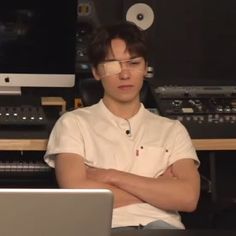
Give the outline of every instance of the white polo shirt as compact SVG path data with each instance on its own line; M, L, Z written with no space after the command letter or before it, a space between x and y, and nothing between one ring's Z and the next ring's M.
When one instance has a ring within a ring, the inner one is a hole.
M159 116L150 112L141 105L137 114L128 120L116 116L109 111L102 101L92 106L78 109L65 113L56 123L50 135L47 151L44 158L47 163L54 168L54 159L56 154L61 153L73 153L78 154L84 158L84 161L87 165L100 168L112 168L143 176L156 178L162 174L168 166L180 159L188 158L193 159L199 162L190 138L186 130L180 122ZM114 209L112 227L117 227L144 224L160 219L180 228L184 228L178 213L162 210L145 203L138 203ZM126 133L129 129L129 134Z

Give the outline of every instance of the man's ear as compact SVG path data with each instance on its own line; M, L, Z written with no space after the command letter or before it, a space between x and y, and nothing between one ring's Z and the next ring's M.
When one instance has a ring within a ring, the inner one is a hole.
M148 78L147 77L148 71L148 63L146 61L144 74L144 79Z
M144 76L144 79L153 78L154 74L154 71L153 67L149 66L147 62L146 65Z
M96 80L100 80L100 78L95 67L92 67L92 72L93 76Z

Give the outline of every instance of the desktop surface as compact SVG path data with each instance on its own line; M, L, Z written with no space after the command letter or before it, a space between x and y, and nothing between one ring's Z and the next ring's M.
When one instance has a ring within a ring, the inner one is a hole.
M171 229L169 230L163 229L159 229L161 230L153 230L137 231L133 230L124 232L116 233L112 233L112 236L235 236L236 234L236 230L218 230L214 229L194 230L175 230Z

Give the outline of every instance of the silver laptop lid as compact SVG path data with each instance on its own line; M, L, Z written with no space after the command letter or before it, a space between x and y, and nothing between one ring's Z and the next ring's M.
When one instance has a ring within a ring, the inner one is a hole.
M111 191L103 189L0 189L0 235L9 236L96 236L109 236L111 229L112 212L113 206L113 196Z

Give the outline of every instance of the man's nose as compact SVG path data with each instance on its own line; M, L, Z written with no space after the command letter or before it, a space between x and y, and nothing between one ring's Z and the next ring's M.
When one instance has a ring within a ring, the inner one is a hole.
M126 63L120 63L121 68L120 77L122 79L128 79L130 76L130 72L128 67Z

